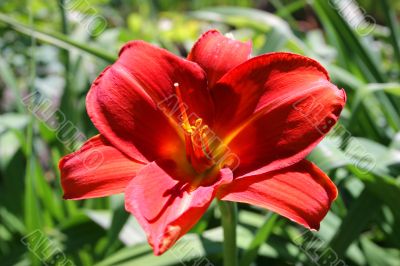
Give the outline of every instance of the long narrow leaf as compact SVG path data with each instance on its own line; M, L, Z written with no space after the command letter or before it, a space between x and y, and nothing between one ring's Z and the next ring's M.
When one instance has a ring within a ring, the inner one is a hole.
M84 52L95 56L108 62L112 62L116 60L116 56L112 55L105 51L87 45L76 41L71 39L67 36L56 32L50 32L42 30L34 29L29 26L19 22L6 15L0 13L0 22L4 23L12 28L16 31L26 35L34 37L39 40L45 42L49 43L58 47L66 49L77 49Z

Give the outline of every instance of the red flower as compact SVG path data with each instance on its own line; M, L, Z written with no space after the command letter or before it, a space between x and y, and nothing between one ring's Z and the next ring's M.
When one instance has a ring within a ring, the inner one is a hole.
M215 197L223 200L250 203L276 212L308 228L317 229L337 195L337 189L326 175L305 157L321 140L337 120L346 100L345 92L332 84L325 69L318 62L306 57L289 53L272 53L250 58L251 44L232 40L213 30L204 34L196 43L186 60L141 41L128 42L122 49L118 60L104 71L94 82L87 96L86 103L89 116L100 133L86 142L80 150L64 157L60 162L61 180L66 199L78 199L98 197L124 192L126 209L134 215L145 231L156 255L162 254L169 248L197 222Z

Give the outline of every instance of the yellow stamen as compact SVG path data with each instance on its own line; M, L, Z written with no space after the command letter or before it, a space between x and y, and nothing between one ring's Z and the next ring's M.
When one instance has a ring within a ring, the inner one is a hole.
M185 134L186 150L186 155L188 160L191 164L196 172L202 173L214 165L212 154L210 147L210 143L209 137L207 134L208 126L203 124L203 118L198 118L195 120L193 125L190 123L188 115L183 101L182 92L180 88L179 83L174 83L175 88L179 103L179 107L181 114L181 125L183 129Z

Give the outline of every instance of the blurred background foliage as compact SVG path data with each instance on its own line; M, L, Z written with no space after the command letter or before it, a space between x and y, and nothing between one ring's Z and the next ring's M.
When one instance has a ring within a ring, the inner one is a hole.
M85 96L91 83L104 67L115 59L122 44L128 40L141 39L163 47L185 57L193 43L200 34L210 28L232 33L236 39L253 41L253 55L276 51L289 51L309 56L318 60L329 70L332 80L348 93L348 102L338 126L308 157L330 175L339 188L341 194L317 232L309 232L284 218L252 206L240 205L238 234L242 265L400 265L400 54L399 1L281 0L259 1L244 0L164 1L124 0L2 0L0 4L0 265L202 265L221 264L222 237L218 211L213 204L201 221L171 250L161 257L154 257L137 222L123 210L123 196L77 201L63 201L57 164L60 157L74 150L81 144L80 140L70 141L69 132L49 126L70 123L86 137L97 134L85 111ZM45 107L58 112L50 119L44 119ZM45 98L47 106L40 105Z

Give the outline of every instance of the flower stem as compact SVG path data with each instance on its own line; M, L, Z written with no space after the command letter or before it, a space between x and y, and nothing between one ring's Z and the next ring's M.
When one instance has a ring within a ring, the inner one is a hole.
M219 201L219 206L221 213L221 221L223 229L224 240L223 241L223 266L238 266L238 255L236 239L237 212L237 206L235 202Z

